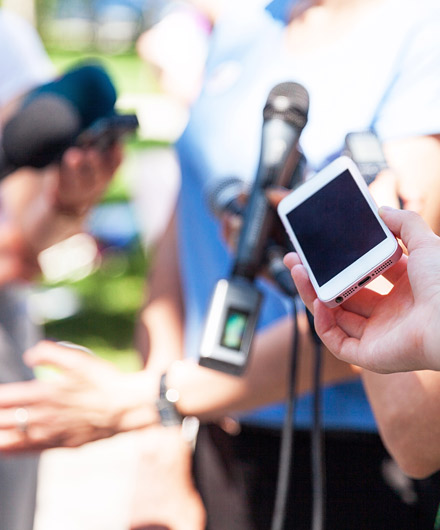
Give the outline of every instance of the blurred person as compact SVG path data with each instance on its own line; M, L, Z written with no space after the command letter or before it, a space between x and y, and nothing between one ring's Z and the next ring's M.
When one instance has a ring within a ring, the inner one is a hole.
M144 350L148 369L137 374L121 375L113 367L86 354L43 341L24 355L28 365L54 364L63 370L59 380L51 384L38 381L13 385L0 390L0 448L18 453L57 445L74 446L105 436L159 423L156 407L160 374L167 370L166 385L178 391L177 411L183 416L196 415L203 421L218 420L236 411L253 411L240 417L240 426L233 435L214 426L202 429L195 456L196 476L207 512L209 528L268 528L272 510L282 406L254 412L255 407L284 398L291 337L290 301L281 297L274 287L264 282L265 306L247 372L241 379L200 367L190 360L174 362L183 357L196 357L206 307L216 280L229 274L231 256L221 239L219 224L203 203L206 180L236 175L251 183L259 160L262 108L271 87L289 78L303 84L310 93L310 119L300 141L311 175L341 153L347 132L373 128L383 141L387 159L397 178L383 184L390 189L375 191L379 203L381 195L398 195L405 205L419 201L422 215L437 233L440 227L438 168L440 164L438 86L438 6L429 0L416 4L393 0L359 1L328 0L320 2L287 4L280 10L258 6L211 6L215 23L202 92L192 107L189 125L178 143L182 172L182 184L177 213L158 248L146 307L140 318L146 333ZM383 478L382 467L388 456L376 432L376 424L359 379L349 365L338 361L327 351L324 366L324 416L326 435L328 494L327 528L430 528L433 517L421 518L418 504L411 506L399 498L401 476ZM287 523L301 529L310 527L309 468L307 464L310 426L311 346L306 319L301 314L299 324L303 354L299 368L297 431L293 492ZM17 427L12 413L17 405L28 410L28 427L26 439ZM211 438L206 454L201 453L206 438ZM369 374L371 381L377 381L377 374Z
M178 109L185 118L176 135L170 139L170 145L159 150L147 149L138 160L138 170L142 171L132 199L140 214L141 233L145 233L143 240L148 247L157 250L157 267L168 266L169 261L174 259L174 253L170 256L168 245L162 250L161 241L174 209L181 179L178 157L174 145L177 136L181 134L188 119L190 106L200 92L211 30L211 23L207 15L190 2L167 2L156 24L141 35L136 46L139 57L152 68L161 89L161 94ZM137 530L159 523L174 530L202 530L206 523L205 512L199 495L194 486L192 475L192 443L183 436L179 427L167 428L158 425L145 431L139 457L136 487L131 516L131 529ZM149 281L157 274L153 272L146 283L152 286L151 299L156 298L154 282ZM145 356L149 349L141 340L140 353ZM165 336L167 332L158 321L158 334ZM181 359L181 345L171 344ZM151 366L154 354L147 357L147 370ZM163 371L170 362L164 358ZM150 112L146 119L151 123L152 116Z
M430 194L439 187L435 175L439 162L439 140L428 135L440 133L439 108L431 92L424 119L418 111L404 123L399 112L410 112L418 91L421 99L439 66L439 55L422 52L415 72L416 57L434 33L427 19L440 16L432 1L416 7L410 3L328 1L322 2L274 2L265 9L245 3L235 7L210 3L214 26L201 94L192 106L189 125L177 144L182 172L182 183L175 225L178 253L172 259L181 265L173 270L165 262L169 249L151 279L153 285L161 285L169 300L174 296L174 306L166 313L166 306L152 302L142 316L151 338L149 368L162 371L173 350L164 337L183 312L185 325L174 328L184 336L184 356L197 358L204 317L215 282L230 273L231 256L221 242L219 225L208 210L204 194L208 183L230 176L239 177L250 187L256 170L260 144L262 108L272 86L289 78L304 85L310 94L310 117L299 141L311 175L341 153L347 132L373 128L384 143L388 164L393 168L397 180L388 179L376 193L377 200L397 204L399 195L405 206L423 197L422 214L439 230L439 202ZM388 524L398 527L428 524L417 518L417 506L411 508L398 498L393 481L382 476L382 464L389 458L377 434L375 422L360 381L348 366L337 365L325 357L324 421L327 429L328 476L328 527L378 527ZM208 528L268 528L277 473L276 457L284 408L274 407L239 416L239 433L229 434L215 426L201 427L195 457L195 478L207 510ZM267 379L259 384L262 396L269 380L282 382L291 334L290 303L268 284L262 286L265 297L260 324L244 385L256 384L255 373L264 373ZM307 394L297 404L297 438L293 490L302 499L294 505L287 524L309 528L310 499L308 486L311 474L307 461L311 415L310 398ZM304 392L312 358L305 322L300 322L303 353L300 374ZM417 183L413 168L425 148L429 151L430 166ZM271 354L285 357L277 368L263 364L263 356ZM181 293L173 293L170 278L181 278ZM411 40L414 28L424 36L424 43ZM347 460L347 451L355 455L356 465ZM253 408L242 394L242 407ZM224 382L221 390L227 395L229 390ZM214 384L209 389L211 397L215 393ZM161 308L164 312L159 320L157 313ZM357 513L362 513L362 521L357 521Z
M102 155L92 150L88 152L73 148L66 152L59 166L55 166L39 171L28 168L18 170L3 180L0 185L0 378L2 384L14 381L29 380L33 378L33 372L22 360L22 353L42 338L42 333L30 319L26 305L29 282L40 274L37 257L40 251L54 243L81 230L88 210L100 197L120 162L119 148L114 148L113 152ZM4 9L0 9L0 111L0 138L2 128L18 107L23 96L30 90L51 80L55 76L55 71L34 28L18 16ZM7 530L31 530L33 526L39 456L30 454L16 457L5 455L0 456L0 528ZM18 425L22 430L26 417L25 409L16 409L15 416Z
M428 476L440 468L440 454L437 441L440 430L438 419L440 406L439 339L439 287L440 239L416 213L382 207L380 211L381 216L395 235L401 239L409 254L403 256L398 264L384 274L393 286L389 293L380 295L367 288L334 310L329 309L318 300L305 270L296 254L286 254L285 261L291 272L302 298L314 314L316 330L326 346L339 358L367 369L363 371L364 382L383 438L389 450L401 467L409 476L420 477ZM386 375L376 376L366 370L372 370Z
M177 99L185 105L190 105L196 98L201 87L211 25L209 18L199 9L190 2L186 1L171 1L166 4L157 23L140 35L136 45L139 56L155 69L162 92Z

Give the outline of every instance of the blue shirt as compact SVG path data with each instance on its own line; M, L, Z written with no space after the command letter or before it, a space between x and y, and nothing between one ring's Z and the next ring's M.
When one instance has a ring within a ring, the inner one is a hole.
M308 90L310 97L309 119L299 141L306 157L310 175L341 154L346 133L373 128L382 140L440 133L440 10L435 1L387 0L369 12L327 49L291 56L284 47L286 3L275 11L247 5L245 10L239 5L220 19L213 33L202 93L192 109L188 125L177 145L182 171L182 185L179 203L179 240L186 313L186 352L189 357L197 358L205 314L216 281L230 274L231 258L221 239L218 222L208 210L204 193L208 185L217 179L233 176L251 184L257 169L261 139L262 110L272 86L285 81L298 81ZM375 422L360 381L352 381L324 388L324 421L327 427L339 429L376 430ZM270 285L258 280L265 292L260 327L264 327L289 314L291 302ZM283 406L275 405L245 416L246 421L274 426L283 420ZM310 395L299 399L297 410L297 427L308 427L311 418Z

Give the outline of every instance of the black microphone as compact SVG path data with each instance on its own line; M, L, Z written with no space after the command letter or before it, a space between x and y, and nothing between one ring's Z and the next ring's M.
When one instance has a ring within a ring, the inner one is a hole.
M291 179L301 159L297 146L300 135L307 122L309 103L309 97L305 88L300 84L293 82L285 82L274 87L269 94L263 113L263 124L260 157L257 173L244 214L243 226L239 238L237 251L233 267L233 275L243 277L252 280L257 273L262 263L268 236L273 227L276 217L276 212L271 208L265 193L266 188L273 186L285 186Z
M267 246L269 237L274 227L277 217L266 196L265 188L275 185L285 185L299 179L298 165L304 160L297 149L298 139L307 121L309 102L308 93L300 84L288 82L276 86L270 93L263 112L263 126L261 152L258 170L244 214L244 222L239 239L238 249L230 279L220 279L217 283L211 299L201 340L199 364L214 369L241 376L246 366L254 334L258 321L263 295L254 282L254 277L264 262L268 263L275 277L279 276L282 267L281 287L289 294L295 294L292 288L292 281L286 278L287 269L283 266L280 252L272 245ZM210 193L216 198L215 205L224 208L232 203L231 194L214 190ZM230 181L229 186L225 181L225 188L237 188L240 183Z
M205 187L204 193L205 199L209 209L215 216L219 217L224 213L231 213L237 215L242 215L245 207L244 203L240 200L240 196L248 191L248 187L246 183L237 177L226 177L212 183L208 183ZM304 155L300 154L299 160L289 182L286 187L292 190L298 186L304 181L304 177L306 162ZM284 228L281 226L284 233Z
M25 97L21 106L11 119L4 126L0 151L0 179L19 168L27 166L41 168L60 159L64 151L73 144L81 133L99 119L114 115L115 111L116 92L112 82L103 68L97 65L88 64L74 69L55 80L36 88Z

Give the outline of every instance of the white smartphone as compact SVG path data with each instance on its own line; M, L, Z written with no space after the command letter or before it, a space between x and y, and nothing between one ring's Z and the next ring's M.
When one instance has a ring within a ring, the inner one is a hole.
M308 272L311 281L319 299L329 307L334 307L343 302L399 260L402 250L395 237L378 215L378 209L356 164L348 157L342 156L334 161L283 199L278 206L278 213L296 250Z

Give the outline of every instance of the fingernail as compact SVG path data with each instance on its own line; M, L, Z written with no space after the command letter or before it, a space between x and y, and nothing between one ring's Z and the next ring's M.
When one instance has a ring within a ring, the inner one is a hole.
M383 214L395 212L398 211L394 208L389 206L380 206L378 210L379 215L382 216Z

